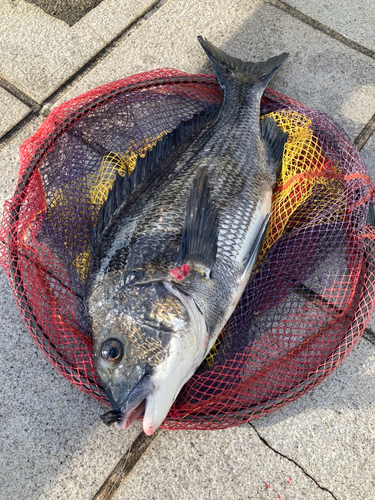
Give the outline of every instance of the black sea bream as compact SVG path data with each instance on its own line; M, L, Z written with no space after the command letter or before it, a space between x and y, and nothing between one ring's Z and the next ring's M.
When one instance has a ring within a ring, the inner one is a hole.
M260 99L267 84L288 55L284 54L260 63L245 62L226 54L199 36L199 41L211 61L223 91L223 101L220 108L210 109L180 126L166 137L144 158L139 160L131 175L117 178L101 211L97 227L93 230L92 257L86 289L86 303L92 327L96 368L113 409L102 418L107 423L118 421L121 427L127 428L135 418L143 414L143 430L150 436L162 423L180 390L205 358L240 299L260 250L268 226L272 192L280 167L286 136L271 117L260 120Z

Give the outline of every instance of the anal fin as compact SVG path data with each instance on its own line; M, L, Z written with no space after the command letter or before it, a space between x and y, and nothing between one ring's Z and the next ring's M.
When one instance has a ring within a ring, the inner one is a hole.
M241 282L245 278L246 274L251 272L256 262L263 244L268 228L271 214L267 214L264 220L255 240L249 252L246 256L244 263L243 271L241 277Z
M219 219L218 209L215 206L210 197L210 191L206 169L200 169L193 180L193 185L187 202L184 225L182 234L181 261L182 264L188 262L205 275L208 279L216 258L218 237Z
M260 123L261 131L261 138L267 149L269 157L276 170L276 175L279 175L281 169L284 146L287 141L288 137L287 132L283 132L281 128L277 124L272 116L266 116L261 119Z

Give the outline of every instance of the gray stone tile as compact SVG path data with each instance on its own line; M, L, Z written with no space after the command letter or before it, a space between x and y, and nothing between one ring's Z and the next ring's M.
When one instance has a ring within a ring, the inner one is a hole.
M12 29L15 24L19 22L22 18L30 12L35 11L35 8L31 5L27 3L22 0L16 0L12 1L0 1L0 35L5 31Z
M268 416L253 422L261 436L265 438L271 446L292 459L304 468L322 486L328 489L340 500L367 500L372 499L375 489L375 463L374 459L375 425L375 346L363 339L356 346L338 369L316 388L286 407Z
M313 1L305 0L284 0L284 2L294 7L332 29L338 32L348 38L372 50L375 50L375 3L371 0L362 0L359 2L338 2L335 0L317 0Z
M152 0L142 0L136 3L129 0L104 0L71 28L64 22L54 18L47 14L41 9L23 0L17 0L13 2L1 2L0 7L0 44L2 48L0 55L0 75L39 103L42 102L99 51L152 5Z
M20 101L18 99L2 88L0 86L0 106L1 110L0 119L0 137L1 137L19 122L23 118L31 111L30 108Z
M211 0L185 2L181 0L170 0L131 36L122 43L103 61L61 99L66 100L98 85L143 71L163 67L172 67L191 72L213 72L195 37L201 34L231 54L250 60L261 60L284 51L290 52L290 56L271 83L272 87L298 100L309 107L327 112L354 138L375 112L375 61L338 42L270 5L257 1L236 3L236 9L229 0L218 0L213 9Z
M0 74L6 80L40 103L47 97L99 50L103 47L104 42L98 35L88 28L84 32L75 28L70 28L63 22L50 17L41 10L35 8L24 16L8 30L3 31L0 37L0 45L2 49L0 53Z
M319 500L328 500L332 498L328 492L324 492L293 463L277 454L264 445L251 426L220 431L203 432L193 431L179 431L164 433L149 449L123 487L118 490L112 500L175 500L205 499L258 500L285 499L302 500L310 499Z
M154 3L153 0L141 0L134 2L131 0L105 0L99 5L85 16L77 25L77 30L87 26L91 28L108 43L136 19L139 17Z
M0 383L2 390L2 409L0 419L0 469L1 497L8 500L32 500L37 499L50 500L72 498L79 500L91 499L141 429L139 423L125 433L116 426L110 429L101 424L98 417L105 408L73 386L56 371L39 350L24 326L12 296L5 275L0 271L0 315L2 319L0 330Z

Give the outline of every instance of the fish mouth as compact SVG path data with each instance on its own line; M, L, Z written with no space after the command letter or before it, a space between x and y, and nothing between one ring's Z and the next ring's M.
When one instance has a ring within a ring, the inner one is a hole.
M103 415L99 416L105 425L109 426L116 422L117 422L122 429L126 429L140 416L144 414L147 396L151 393L154 387L148 375L143 377L131 391L125 400L122 404L120 409L114 408Z

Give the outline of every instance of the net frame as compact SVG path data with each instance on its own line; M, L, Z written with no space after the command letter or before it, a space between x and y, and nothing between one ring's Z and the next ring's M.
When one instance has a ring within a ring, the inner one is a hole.
M16 189L13 198L5 203L2 227L0 233L3 244L0 250L0 262L8 276L21 315L32 336L42 351L61 374L80 389L101 402L108 404L105 394L95 377L90 376L90 372L72 365L54 344L41 326L34 308L29 304L24 285L22 268L19 264L20 235L24 229L20 221L23 203L30 190L30 185L38 179L35 174L46 156L53 149L55 142L81 119L95 109L105 105L114 98L126 93L141 89L164 90L167 86L177 93L182 87L185 94L194 96L199 92L203 92L208 103L221 103L221 93L215 77L211 75L192 75L168 69L140 74L97 88L59 106L46 119L37 133L22 144L20 152L21 166ZM361 336L370 318L374 305L374 250L375 230L368 225L362 234L363 258L361 272L363 276L360 300L345 337L327 359L298 384L273 397L245 407L230 408L224 411L219 409L189 412L173 407L161 427L168 429L218 429L240 424L267 414L291 402L318 384L338 366L349 353ZM262 102L262 110L263 114L279 109L308 109L299 103L270 89L266 89ZM373 187L366 199L361 200L362 204L373 200Z

